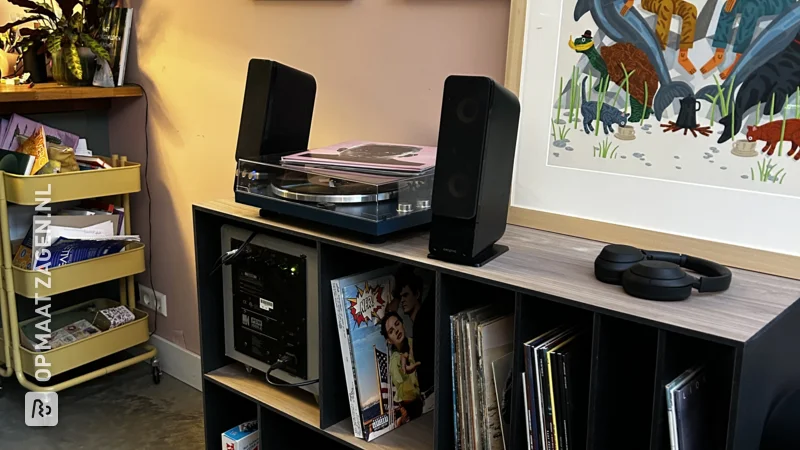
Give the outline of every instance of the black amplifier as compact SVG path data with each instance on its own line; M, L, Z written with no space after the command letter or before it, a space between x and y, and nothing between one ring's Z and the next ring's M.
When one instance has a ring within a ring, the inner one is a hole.
M318 378L318 304L317 253L315 248L259 234L254 237L248 245L242 247L252 233L246 230L226 225L222 229L222 253L242 248L241 252L224 269L223 276L226 355L250 367L265 372L283 356L290 361L280 369L274 370L271 375L288 383L295 383ZM304 388L317 394L317 384Z

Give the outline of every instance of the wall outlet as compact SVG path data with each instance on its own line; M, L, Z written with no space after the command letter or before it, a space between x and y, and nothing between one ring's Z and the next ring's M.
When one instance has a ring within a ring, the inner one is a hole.
M167 318L167 308L166 295L157 291L155 291L151 288L141 284L139 284L139 303L149 309L156 311Z

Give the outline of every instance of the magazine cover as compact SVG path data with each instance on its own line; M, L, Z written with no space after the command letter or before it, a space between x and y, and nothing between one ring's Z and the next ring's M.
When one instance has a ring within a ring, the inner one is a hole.
M363 141L349 141L326 147L305 151L282 157L283 163L308 165L329 168L344 167L355 169L363 169L380 170L398 173L416 174L427 171L435 167L436 157L436 148L426 146L382 143Z
M37 129L44 125L17 114L13 114L0 144L0 148L12 151L16 151L20 144L16 136L30 137ZM73 148L77 146L79 139L77 135L47 126L44 126L46 137L48 143L58 144Z
M432 410L434 403L433 389L434 349L433 340L435 323L433 293L429 276L406 266L393 266L332 281L333 292L355 435L370 441Z

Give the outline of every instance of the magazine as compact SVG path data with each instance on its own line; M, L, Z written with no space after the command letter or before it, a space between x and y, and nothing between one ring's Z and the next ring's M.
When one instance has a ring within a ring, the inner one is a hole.
M20 144L16 136L30 137L39 127L44 126L47 143L52 143L62 145L73 149L77 146L79 139L77 135L50 127L21 116L17 114L13 114L2 140L0 144L0 148L12 151L16 151Z
M282 163L311 166L325 168L342 168L366 170L376 173L400 173L410 175L424 173L434 168L436 161L436 148L425 146L383 143L364 141L350 141L321 148L309 150L282 157Z
M124 84L127 61L127 55L129 46L133 15L133 8L114 8L102 19L98 41L108 51L111 58L110 63L98 59L99 65L93 81L94 85L103 87L120 86Z
M356 436L370 441L432 410L434 404L433 385L435 316L433 296L432 279L429 273L397 265L331 281L332 286L354 430Z

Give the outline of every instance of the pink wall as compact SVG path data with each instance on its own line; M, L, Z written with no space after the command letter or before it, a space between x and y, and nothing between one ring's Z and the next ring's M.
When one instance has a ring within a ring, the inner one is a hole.
M509 0L273 0L230 0L221 4L208 0L130 1L135 10L134 42L129 55L128 81L142 84L148 93L150 104L149 131L153 237L148 236L145 193L134 196L133 227L154 250L152 275L156 290L167 294L169 318L159 317L158 334L194 352L199 350L191 204L210 199L231 196L234 157L247 63L251 57L274 59L313 74L317 78L318 92L310 145L318 146L356 138L436 145L443 80L451 73L484 74L503 81L509 10ZM144 161L144 101L116 103L111 122L112 149L137 161ZM139 281L149 284L146 274Z

